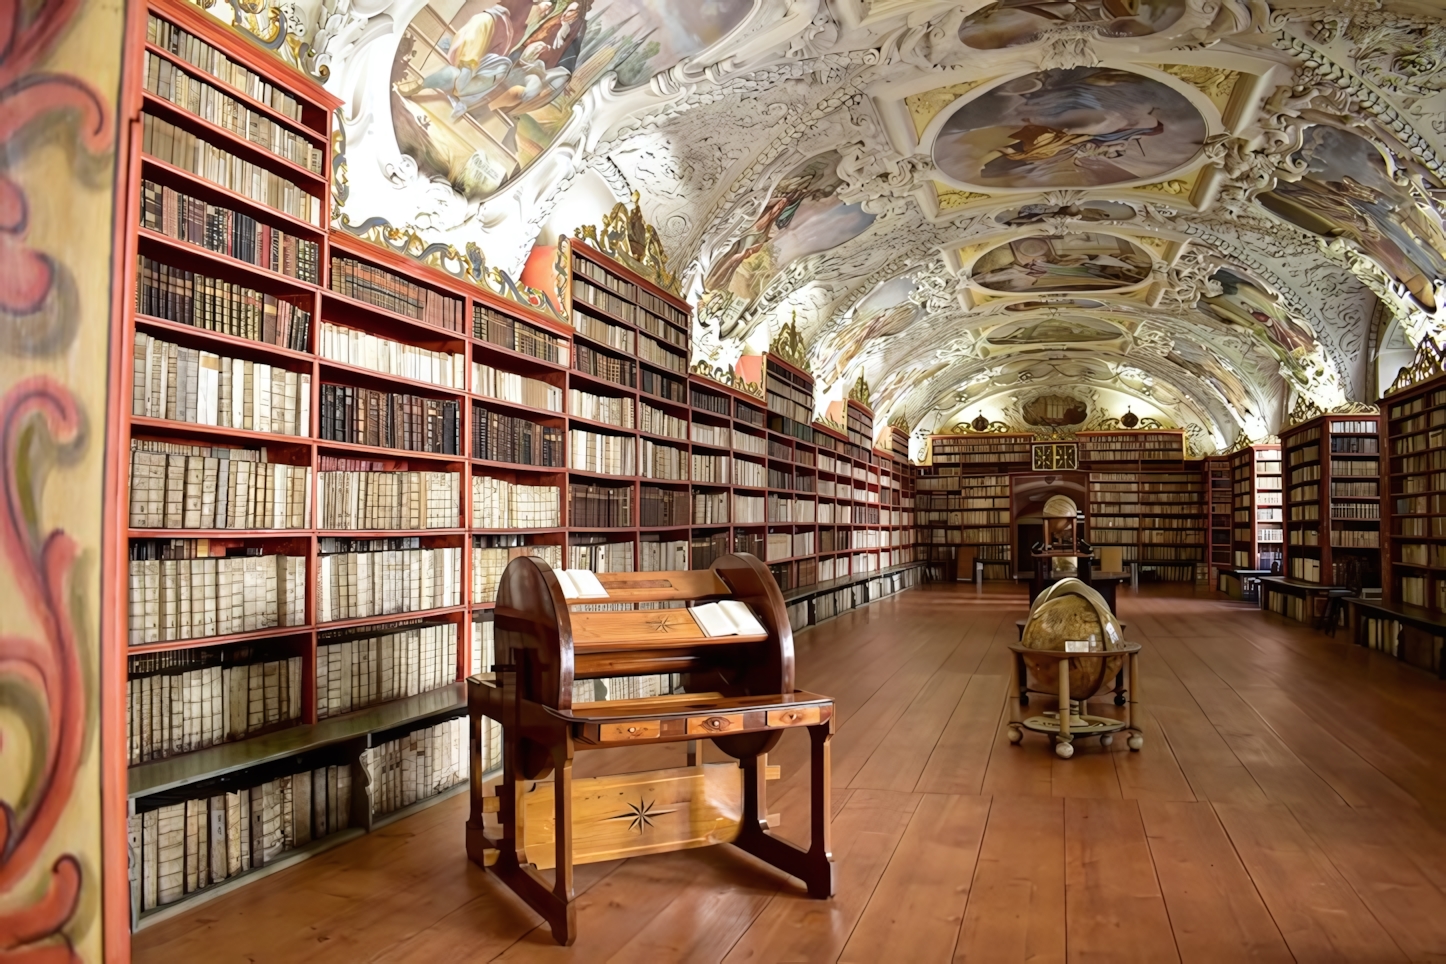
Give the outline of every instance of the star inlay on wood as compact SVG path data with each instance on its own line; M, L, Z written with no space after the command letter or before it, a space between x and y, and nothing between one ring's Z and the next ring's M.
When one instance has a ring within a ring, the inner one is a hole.
M646 624L654 633L669 633L685 625L684 621L673 615L665 614L649 619ZM691 622L691 616L688 621Z
M655 809L655 801L645 801L640 797L638 803L628 803L626 812L606 819L610 821L625 820L629 821L629 829L634 830L640 834L646 829L653 827L653 819L660 816L677 812L673 809L663 810Z

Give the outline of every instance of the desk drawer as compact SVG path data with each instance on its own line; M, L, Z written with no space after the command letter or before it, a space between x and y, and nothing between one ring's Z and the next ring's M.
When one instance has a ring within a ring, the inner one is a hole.
M598 741L604 743L657 739L661 733L661 722L657 720L632 722L601 724L598 729Z
M690 717L687 721L687 735L710 735L739 732L744 729L744 714L721 714L712 716Z
M805 706L782 710L772 710L767 713L767 722L769 727L777 727L815 725L821 722L822 707L816 705Z

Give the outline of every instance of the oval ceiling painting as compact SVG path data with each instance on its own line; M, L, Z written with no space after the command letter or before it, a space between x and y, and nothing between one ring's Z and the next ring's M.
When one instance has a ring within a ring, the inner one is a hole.
M1083 233L1061 236L1040 236L1017 239L993 249L981 256L973 265L971 277L976 284L999 292L1101 291L1134 285L1149 277L1153 260L1150 254L1128 240L1108 235Z
M1034 345L1062 345L1094 343L1122 338L1122 330L1108 322L1081 316L1068 316L1038 320L1027 320L1003 326L990 332L986 339L993 345L1012 347Z
M1044 70L1011 80L960 106L941 127L932 152L938 170L961 183L988 188L1040 189L1091 187L1159 177L1190 161L1199 151L1208 132L1202 115L1180 92L1160 82L1129 71L1099 67Z
M755 0L704 0L682 4L657 0L432 0L408 23L398 47L391 70L391 113L399 150L415 159L422 175L443 179L471 202L484 199L520 173L552 144L583 94L610 71L617 73L619 87L633 86L714 44L744 19Z
M964 44L977 49L996 49L1033 43L1060 26L1089 30L1103 38L1124 38L1148 36L1167 29L1178 21L1186 9L1186 0L1000 0L968 16L960 26L959 35Z

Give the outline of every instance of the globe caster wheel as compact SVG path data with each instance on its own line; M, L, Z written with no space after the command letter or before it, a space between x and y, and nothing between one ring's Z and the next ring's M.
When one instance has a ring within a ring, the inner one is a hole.
M1115 697L1114 702L1117 707L1122 707L1126 705L1127 701L1127 697L1123 694L1117 694Z
M1127 745L1131 751L1138 751L1142 748L1144 740L1142 734L1136 733L1130 736L1127 741Z
M1056 744L1055 749L1056 755L1063 759L1070 759L1074 753L1073 744L1061 742Z
M1101 746L1108 747L1112 745L1114 741L1114 735L1107 733L1100 736L1100 740Z
M1008 733L1009 743L1016 745L1021 743L1023 736L1023 732L1019 727L1011 726Z

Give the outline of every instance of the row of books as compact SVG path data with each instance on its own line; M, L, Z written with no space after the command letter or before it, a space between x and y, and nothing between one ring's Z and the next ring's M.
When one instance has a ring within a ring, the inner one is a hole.
M250 788L178 803L130 815L127 824L132 904L145 911L171 904L190 894L276 861L286 852L350 827L352 811L352 783L350 766L329 766L282 776Z
M461 475L454 472L386 471L375 468L346 468L356 461L322 457L318 491L321 529L392 530L455 528L459 525ZM359 463L370 467L380 463Z
M801 556L810 556L815 554L815 532L809 531L793 533L781 532L769 532L766 538L765 561L771 562Z
M362 752L360 761L370 792L373 814L380 815L391 813L437 794L469 778L469 743L466 717L458 717L426 728L420 729ZM496 733L496 728L483 727L484 742L492 745L480 748L485 764L500 765L500 756L494 764L493 746L500 750L500 740L486 738Z
M685 570L689 568L688 553L688 542L684 540L663 541L655 534L645 534L639 544L639 570L647 572Z
M729 493L722 491L717 492L697 492L693 493L691 522L695 525L726 525L730 523L729 504Z
M669 445L656 443L648 439L640 439L640 447L641 477L646 478L664 480L686 480L689 475L689 453L685 450Z
M264 451L188 445L133 439L129 484L129 523L134 529L244 530L267 529L309 529L311 467L267 462Z
M497 529L515 529L554 528L561 527L560 490L558 486L521 484L483 475L477 475L472 477L472 524L474 528Z
M689 492L681 489L665 489L649 486L642 486L639 500L640 510L640 525L645 528L671 526L685 526L689 524L690 512ZM719 497L725 493L716 493Z
M642 393L680 404L686 404L687 392L687 381L671 377L643 368L638 381L638 388Z
M599 541L587 544L576 544L567 546L568 568L587 569L596 572L629 572L636 571L634 543L629 540L620 542Z
M316 227L321 226L322 200L291 181L261 166L235 156L200 137L149 113L142 113L142 149L145 154L286 215Z
M630 476L637 474L637 442L633 436L617 436L570 428L568 435L568 468L609 475Z
M324 152L309 138L274 120L266 113L252 109L226 92L192 75L169 60L148 51L145 56L143 83L145 90L159 99L175 105L183 111L225 130L277 157L317 174L321 172Z
M729 464L737 461L725 456L693 452L690 461L690 477L694 482L709 484L728 484L730 476ZM761 474L762 466L752 463Z
M1423 413L1399 422L1395 427L1394 433L1398 436L1405 435L1426 430L1427 428L1446 425L1446 410L1436 409L1428 413Z
M143 179L141 187L140 227L281 274L314 284L318 283L320 274L320 247L317 242L301 238L229 208L186 195L171 187Z
M316 560L317 576L316 619L318 623L424 611L461 605L461 547L401 548L414 540L372 540L371 543L400 544L397 548L352 549L344 545L351 540L323 540L322 553ZM328 551L327 542L344 544L335 551Z
M306 557L282 554L184 558L161 558L167 547L133 540L128 565L128 638L131 645L230 635L304 624Z
M461 415L458 401L340 385L322 384L320 401L320 437L325 440L345 443L450 455L460 454Z
M766 505L767 521L771 523L787 523L812 524L817 520L817 503L812 500L794 499L769 493Z
M580 276L601 285L610 291L643 308L648 312L685 331L689 324L688 314L644 288L618 277L599 265L583 257L574 256L572 263L575 283ZM646 320L638 320L639 326L646 326Z
M563 412L563 390L543 381L474 362L472 391L477 394L533 408L557 412Z
M568 413L579 418L625 428L632 428L635 424L633 399L626 397L598 396L575 389L568 389Z
M571 482L568 487L568 523L573 528L614 528L629 527L633 525L633 486L610 486Z
M1423 472L1446 469L1446 449L1435 449L1426 453L1404 457L1398 460L1399 471L1405 473Z
M581 680L575 680L573 687L573 704L654 698L684 692L681 674L648 674L644 675Z
M519 464L562 467L564 450L562 429L543 425L518 417L510 416L485 408L479 403L473 403L473 434L472 457L481 459Z
M339 294L444 330L459 332L464 330L465 303L461 298L413 283L402 276L378 266L333 253L330 266L329 289Z
M583 336L610 348L629 354L634 352L636 336L634 331L602 320L582 312L574 311L573 320L575 330Z
M630 388L637 387L637 367L634 361L626 358L620 358L580 345L573 345L574 362L573 366L576 370L611 383Z
M305 437L310 435L311 375L265 364L176 345L139 331L135 335L133 367L132 415L264 433Z
M524 556L534 556L545 561L554 569L563 569L562 547L555 545L524 545L496 546L480 545L487 537L477 537L474 541L471 558L472 604L495 602L503 573L512 559Z
M272 84L261 75L232 60L219 50L187 31L150 13L147 24L147 43L169 52L185 62L256 101L295 121L302 121L302 106L288 91Z
M233 665L211 665L193 669L130 676L127 682L127 727L128 765L134 765L245 738L264 729L297 720L301 717L302 657L298 657Z
M689 425L687 420L670 415L644 402L640 402L641 415L639 427L642 432L654 434L686 441L689 436ZM694 424L693 428L713 428ZM714 428L715 431L727 431ZM722 444L727 445L725 440Z
M676 351L668 349L658 342L648 337L640 337L638 342L636 355L639 359L686 376L688 369L688 363L687 356Z
M1446 546L1422 543L1398 543L1399 559L1402 564L1446 568ZM1351 530L1350 534L1377 535L1379 533L1360 533Z
M138 259L138 274L135 309L141 314L162 320L297 351L307 351L309 343L310 312L298 304L248 287L168 265L141 255Z
M457 624L448 622L403 628L393 632L334 641L325 636L318 640L315 681L317 715L319 719L364 708L378 703L414 696L454 682L457 675ZM355 631L374 633L371 629Z
M461 354L428 350L375 335L368 332L323 321L320 329L318 350L321 357L339 363L372 371L459 390L464 389L464 374L465 356Z
M565 338L497 311L479 302L474 302L473 322L474 337L506 349L566 367L569 363L569 345Z
M730 448L732 430L725 426L719 426L697 422L693 422L690 427L691 431L691 440L695 443L723 448Z

